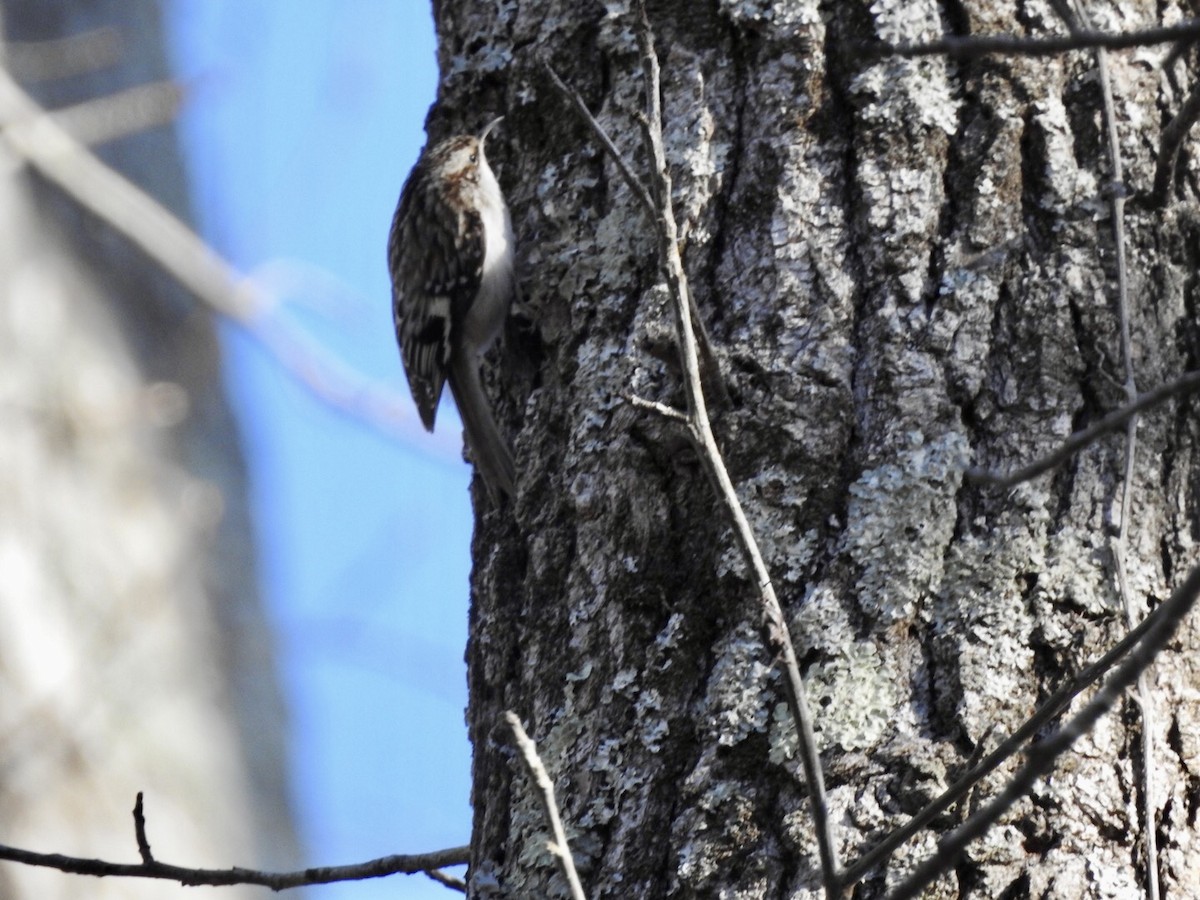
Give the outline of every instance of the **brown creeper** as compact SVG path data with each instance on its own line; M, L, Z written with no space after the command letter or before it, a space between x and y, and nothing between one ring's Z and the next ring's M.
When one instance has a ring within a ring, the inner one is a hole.
M485 158L484 143L489 132L501 119L493 120L478 136L456 135L424 149L403 187L391 227L388 245L388 261L392 282L395 329L410 389L425 428L432 432L444 383L448 380L474 460L490 491L512 495L516 469L507 442L496 425L479 374L480 357L502 329L514 290L512 230L509 213L496 178Z

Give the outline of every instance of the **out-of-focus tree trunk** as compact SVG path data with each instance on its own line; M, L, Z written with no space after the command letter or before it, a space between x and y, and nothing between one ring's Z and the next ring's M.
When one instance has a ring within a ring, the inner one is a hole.
M136 250L22 165L0 139L0 627L0 842L46 851L128 860L135 849L131 811L136 791L145 791L149 838L158 857L187 865L290 866L298 855L288 807L282 707L274 678L272 648L258 598L239 438L222 391L219 353L211 317ZM6 0L0 6L5 40L22 46L7 59L51 60L49 49L28 45L111 27L119 43L118 58L99 68L26 85L46 105L54 109L168 77L157 3L84 0ZM162 127L99 148L106 161L186 216L186 186L173 131ZM164 886L126 881L82 882L77 876L7 865L0 869L0 894L7 898L160 897Z
M732 405L716 412L716 431L785 605L810 687L841 857L847 862L941 791L978 748L990 749L1066 679L1126 631L1111 548L1120 513L1124 436L1107 437L1054 474L1004 493L963 483L963 467L1014 468L1124 401L1108 159L1095 51L1044 59L865 61L861 42L927 40L945 33L1063 33L1049 3L648 1L661 58L668 147L691 284L724 364ZM649 224L614 168L537 67L542 56L579 90L630 161L645 166L637 124L642 82L630 1L469 3L435 1L443 82L431 133L477 129L496 113L508 115L489 150L513 210L526 296L541 341L513 338L497 358L506 420L515 435L521 482L515 507L479 520L469 656L474 774L473 885L515 898L562 895L537 802L514 762L499 715L510 707L524 719L552 773L590 898L819 896L819 866L804 790L781 723L782 689L760 640L752 589L707 482L678 428L628 404L629 393L680 403L680 384ZM1145 878L1138 711L1126 702L930 890L936 898L1136 896ZM1186 145L1179 188L1165 212L1127 206L1133 363L1143 391L1197 364L1196 160ZM1129 584L1139 618L1195 565L1199 480L1194 403L1146 415L1139 426L1128 553ZM1200 881L1195 812L1200 783L1197 627L1190 621L1152 670L1155 822L1167 895L1187 895ZM1167 51L1159 47L1109 55L1125 181L1132 193L1149 191L1163 115L1179 104L1157 67ZM1187 3L1115 5L1089 4L1096 28L1137 29L1191 14ZM944 816L867 880L864 896L875 896L925 857L958 814ZM981 785L968 807L993 796L1013 765Z

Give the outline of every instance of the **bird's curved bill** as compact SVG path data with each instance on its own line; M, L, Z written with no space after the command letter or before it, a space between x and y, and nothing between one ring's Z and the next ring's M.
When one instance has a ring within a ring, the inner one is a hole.
M481 132L478 138L481 144L485 141L491 130L497 125L504 120L505 116L500 116L488 123Z

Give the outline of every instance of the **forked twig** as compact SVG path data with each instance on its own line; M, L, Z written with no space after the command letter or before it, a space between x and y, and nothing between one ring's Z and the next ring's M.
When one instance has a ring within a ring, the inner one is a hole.
M564 83L548 61L543 61L542 66L557 91L574 106L576 110L613 161L632 192L652 218L657 215L657 210L645 186L633 171L603 128L591 114L581 96L575 91Z
M820 858L824 886L829 899L838 896L840 872L824 786L824 780L805 689L793 643L768 570L729 475L711 428L701 379L697 341L692 324L690 292L679 251L678 233L671 202L671 182L663 144L659 64L645 7L639 2L638 40L642 55L647 109L641 121L651 162L651 187L658 211L656 233L661 267L673 301L687 404L688 428L700 458L731 521L741 550L758 590L767 647L782 665L789 709L794 720Z
M133 812L135 835L141 863L122 863L30 851L0 844L0 859L31 866L55 869L66 873L102 877L116 876L171 881L187 886L259 885L277 891L312 885L377 878L395 874L412 874L469 863L470 848L466 846L419 854L389 856L357 864L329 867L314 867L292 872L273 872L237 867L222 869L191 868L161 862L152 856L146 830L142 795L139 791Z
M634 172L604 129L591 113L582 97L563 81L547 60L543 60L541 64L555 89L572 105L617 167L620 174L657 229L659 209L643 182ZM713 351L706 326L693 299L689 293L688 298L694 332L698 339L698 345L703 376L707 375L705 386L716 395L718 405L729 405L729 396L720 372L719 364ZM641 122L644 135L645 123Z
M572 900L586 900L569 846L555 797L553 784L538 754L533 740L529 738L518 716L512 710L504 712L504 717L513 734L514 740L520 752L528 774L536 789L536 793L551 831L552 839L548 844L548 850L556 860L571 892Z
M694 325L695 309L680 256L678 230L671 203L671 182L663 144L659 64L645 7L639 2L637 33L645 81L646 113L638 118L651 162L649 194L580 98L547 67L557 90L567 97L609 154L643 206L649 198L660 266L672 299L687 407L685 412L637 396L629 399L635 406L655 412L685 426L718 496L733 524L738 546L750 570L759 597L767 646L784 670L788 707L795 724L821 864L823 882L828 898L838 897L840 872L829 815L822 771L805 690L796 654L768 569L731 480L711 428L700 368L701 348Z

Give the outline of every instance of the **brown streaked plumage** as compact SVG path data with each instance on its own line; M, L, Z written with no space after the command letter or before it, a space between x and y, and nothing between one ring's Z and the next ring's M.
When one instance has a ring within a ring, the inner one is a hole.
M495 423L478 372L479 358L501 330L513 292L513 240L507 207L484 153L484 141L494 122L478 136L453 136L425 150L406 181L394 216L388 243L388 261L392 279L394 324L410 389L425 428L432 431L443 386L449 381L476 464L491 490L512 494L516 471L508 446Z

